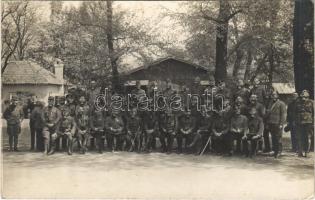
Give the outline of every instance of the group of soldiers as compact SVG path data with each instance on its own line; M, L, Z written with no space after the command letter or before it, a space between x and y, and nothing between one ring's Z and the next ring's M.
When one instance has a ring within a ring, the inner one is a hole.
M132 98L132 106L127 109L99 109L95 102L96 96L102 92L96 86L96 80L91 80L91 87L88 93L82 93L75 98L70 94L60 97L58 101L51 95L48 99L48 104L45 108L42 102L32 102L28 105L30 117L31 143L31 150L37 149L49 155L54 154L57 149L65 148L70 156L73 152L73 146L76 141L80 151L83 155L88 150L96 149L100 153L107 149L109 151L124 151L149 152L159 150L166 153L172 153L175 147L173 143L176 139L176 149L178 153L189 153L198 155L208 152L227 155L240 154L250 157L255 156L258 151L269 152L276 158L281 154L282 148L281 141L283 130L291 132L292 148L301 156L306 157L308 152L312 149L314 143L309 144L309 140L313 141L313 134L314 114L313 103L307 90L303 90L287 107L284 102L279 99L279 94L274 90L267 92L265 88L259 84L259 80L255 79L252 85L245 85L242 80L238 80L235 89L228 88L224 81L215 82L211 77L208 86L204 87L200 85L200 79L196 78L194 85L190 89L184 85L179 91L173 90L171 80L167 81L166 89L160 90L154 81L146 91L142 89L139 80L136 84L136 88L131 91ZM3 116L7 121L10 150L17 151L18 136L21 130L21 122L23 115L17 104L17 98L13 96L9 107L5 109ZM149 109L160 103L153 100L155 94L162 95L166 106L159 110ZM172 105L181 105L179 109L172 109L167 102L175 97L179 99ZM144 109L138 104L142 98L147 98L150 106ZM204 94L210 95L212 98L205 98ZM188 100L187 96L198 96ZM113 91L109 92L113 95L117 94ZM270 135L272 143L270 145Z

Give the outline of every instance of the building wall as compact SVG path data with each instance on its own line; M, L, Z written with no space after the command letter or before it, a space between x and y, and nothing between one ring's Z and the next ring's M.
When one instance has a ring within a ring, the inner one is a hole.
M62 86L61 88L61 85L27 85L19 84L17 85L2 85L1 103L3 104L3 101L8 99L10 98L10 94L14 94L18 92L25 92L33 94L36 96L37 96L38 100L43 101L46 103L47 103L49 94L50 95L64 95Z
M209 76L206 70L202 69L198 69L191 65L173 60L168 60L153 66L150 66L149 68L137 71L125 77L127 81L128 80L139 80L160 81L164 82L168 79L169 79L175 84L179 85L183 85L185 84L190 87L197 76L202 80L206 80Z

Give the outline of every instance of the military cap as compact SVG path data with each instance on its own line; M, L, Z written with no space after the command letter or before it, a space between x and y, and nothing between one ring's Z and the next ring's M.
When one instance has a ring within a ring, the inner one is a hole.
M53 96L49 96L48 99L49 100L54 100L55 98Z
M11 98L12 101L17 101L18 99L19 98L15 95L14 94Z

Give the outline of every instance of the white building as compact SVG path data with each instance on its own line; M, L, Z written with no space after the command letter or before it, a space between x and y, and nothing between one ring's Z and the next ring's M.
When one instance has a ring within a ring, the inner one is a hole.
M48 96L53 95L64 95L64 84L65 82L63 76L63 65L60 60L56 60L55 65L55 74L45 69L33 61L27 60L29 61L13 61L9 63L2 75L2 94L1 100L3 105L4 100L9 100L12 94L16 94L22 96L24 94L27 96L36 96L38 100L42 101L47 102Z

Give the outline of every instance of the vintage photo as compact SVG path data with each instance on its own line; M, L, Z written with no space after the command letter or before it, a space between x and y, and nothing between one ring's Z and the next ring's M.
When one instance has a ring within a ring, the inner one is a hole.
M1 199L176 199L251 200L258 199L291 200L314 199L314 0L256 0L144 1L1 1L1 153L2 171Z

